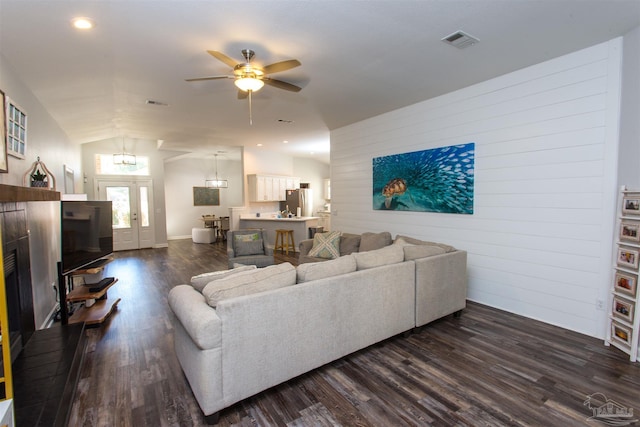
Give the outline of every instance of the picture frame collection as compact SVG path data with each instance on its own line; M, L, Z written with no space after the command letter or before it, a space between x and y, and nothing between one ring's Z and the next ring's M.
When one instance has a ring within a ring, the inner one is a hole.
M618 232L611 292L609 322L610 327L608 334L607 344L612 344L629 354L631 361L636 361L638 353L638 335L640 327L639 322L640 310L638 309L639 303L638 280L640 276L640 191L629 191L623 187L621 194L620 217L618 223Z

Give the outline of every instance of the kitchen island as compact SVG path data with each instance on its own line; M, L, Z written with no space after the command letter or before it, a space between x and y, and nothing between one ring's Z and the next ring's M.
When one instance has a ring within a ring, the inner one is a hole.
M309 238L309 227L317 227L319 217L303 217L283 218L261 217L243 215L240 219L240 229L258 228L264 229L267 233L268 243L275 246L275 229L288 229L293 230L295 247L295 251L299 251L298 246L301 241Z

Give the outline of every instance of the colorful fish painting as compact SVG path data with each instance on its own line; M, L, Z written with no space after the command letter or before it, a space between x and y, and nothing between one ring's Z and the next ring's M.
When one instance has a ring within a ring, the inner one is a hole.
M450 146L408 153L373 158L373 210L398 210L466 214L473 214L474 204L474 172L475 142L465 144Z

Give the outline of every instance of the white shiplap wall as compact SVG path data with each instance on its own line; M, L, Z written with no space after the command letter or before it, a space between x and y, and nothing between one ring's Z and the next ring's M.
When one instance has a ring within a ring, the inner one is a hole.
M356 232L384 230L447 243L468 251L469 299L594 336L604 337L606 311L596 309L596 300L606 301L611 273L611 252L615 219L616 171L620 85L621 38L508 74L464 89L335 130L331 133L332 229ZM473 215L380 211L372 210L372 157L415 151L475 141L475 210Z

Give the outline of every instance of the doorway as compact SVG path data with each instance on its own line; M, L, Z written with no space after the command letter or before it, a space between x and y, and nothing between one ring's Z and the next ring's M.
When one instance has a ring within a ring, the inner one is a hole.
M129 250L154 247L155 239L153 213L153 192L152 181L148 179L135 179L131 181L100 179L95 182L98 187L94 190L100 200L112 201L113 214L112 218L114 251Z

